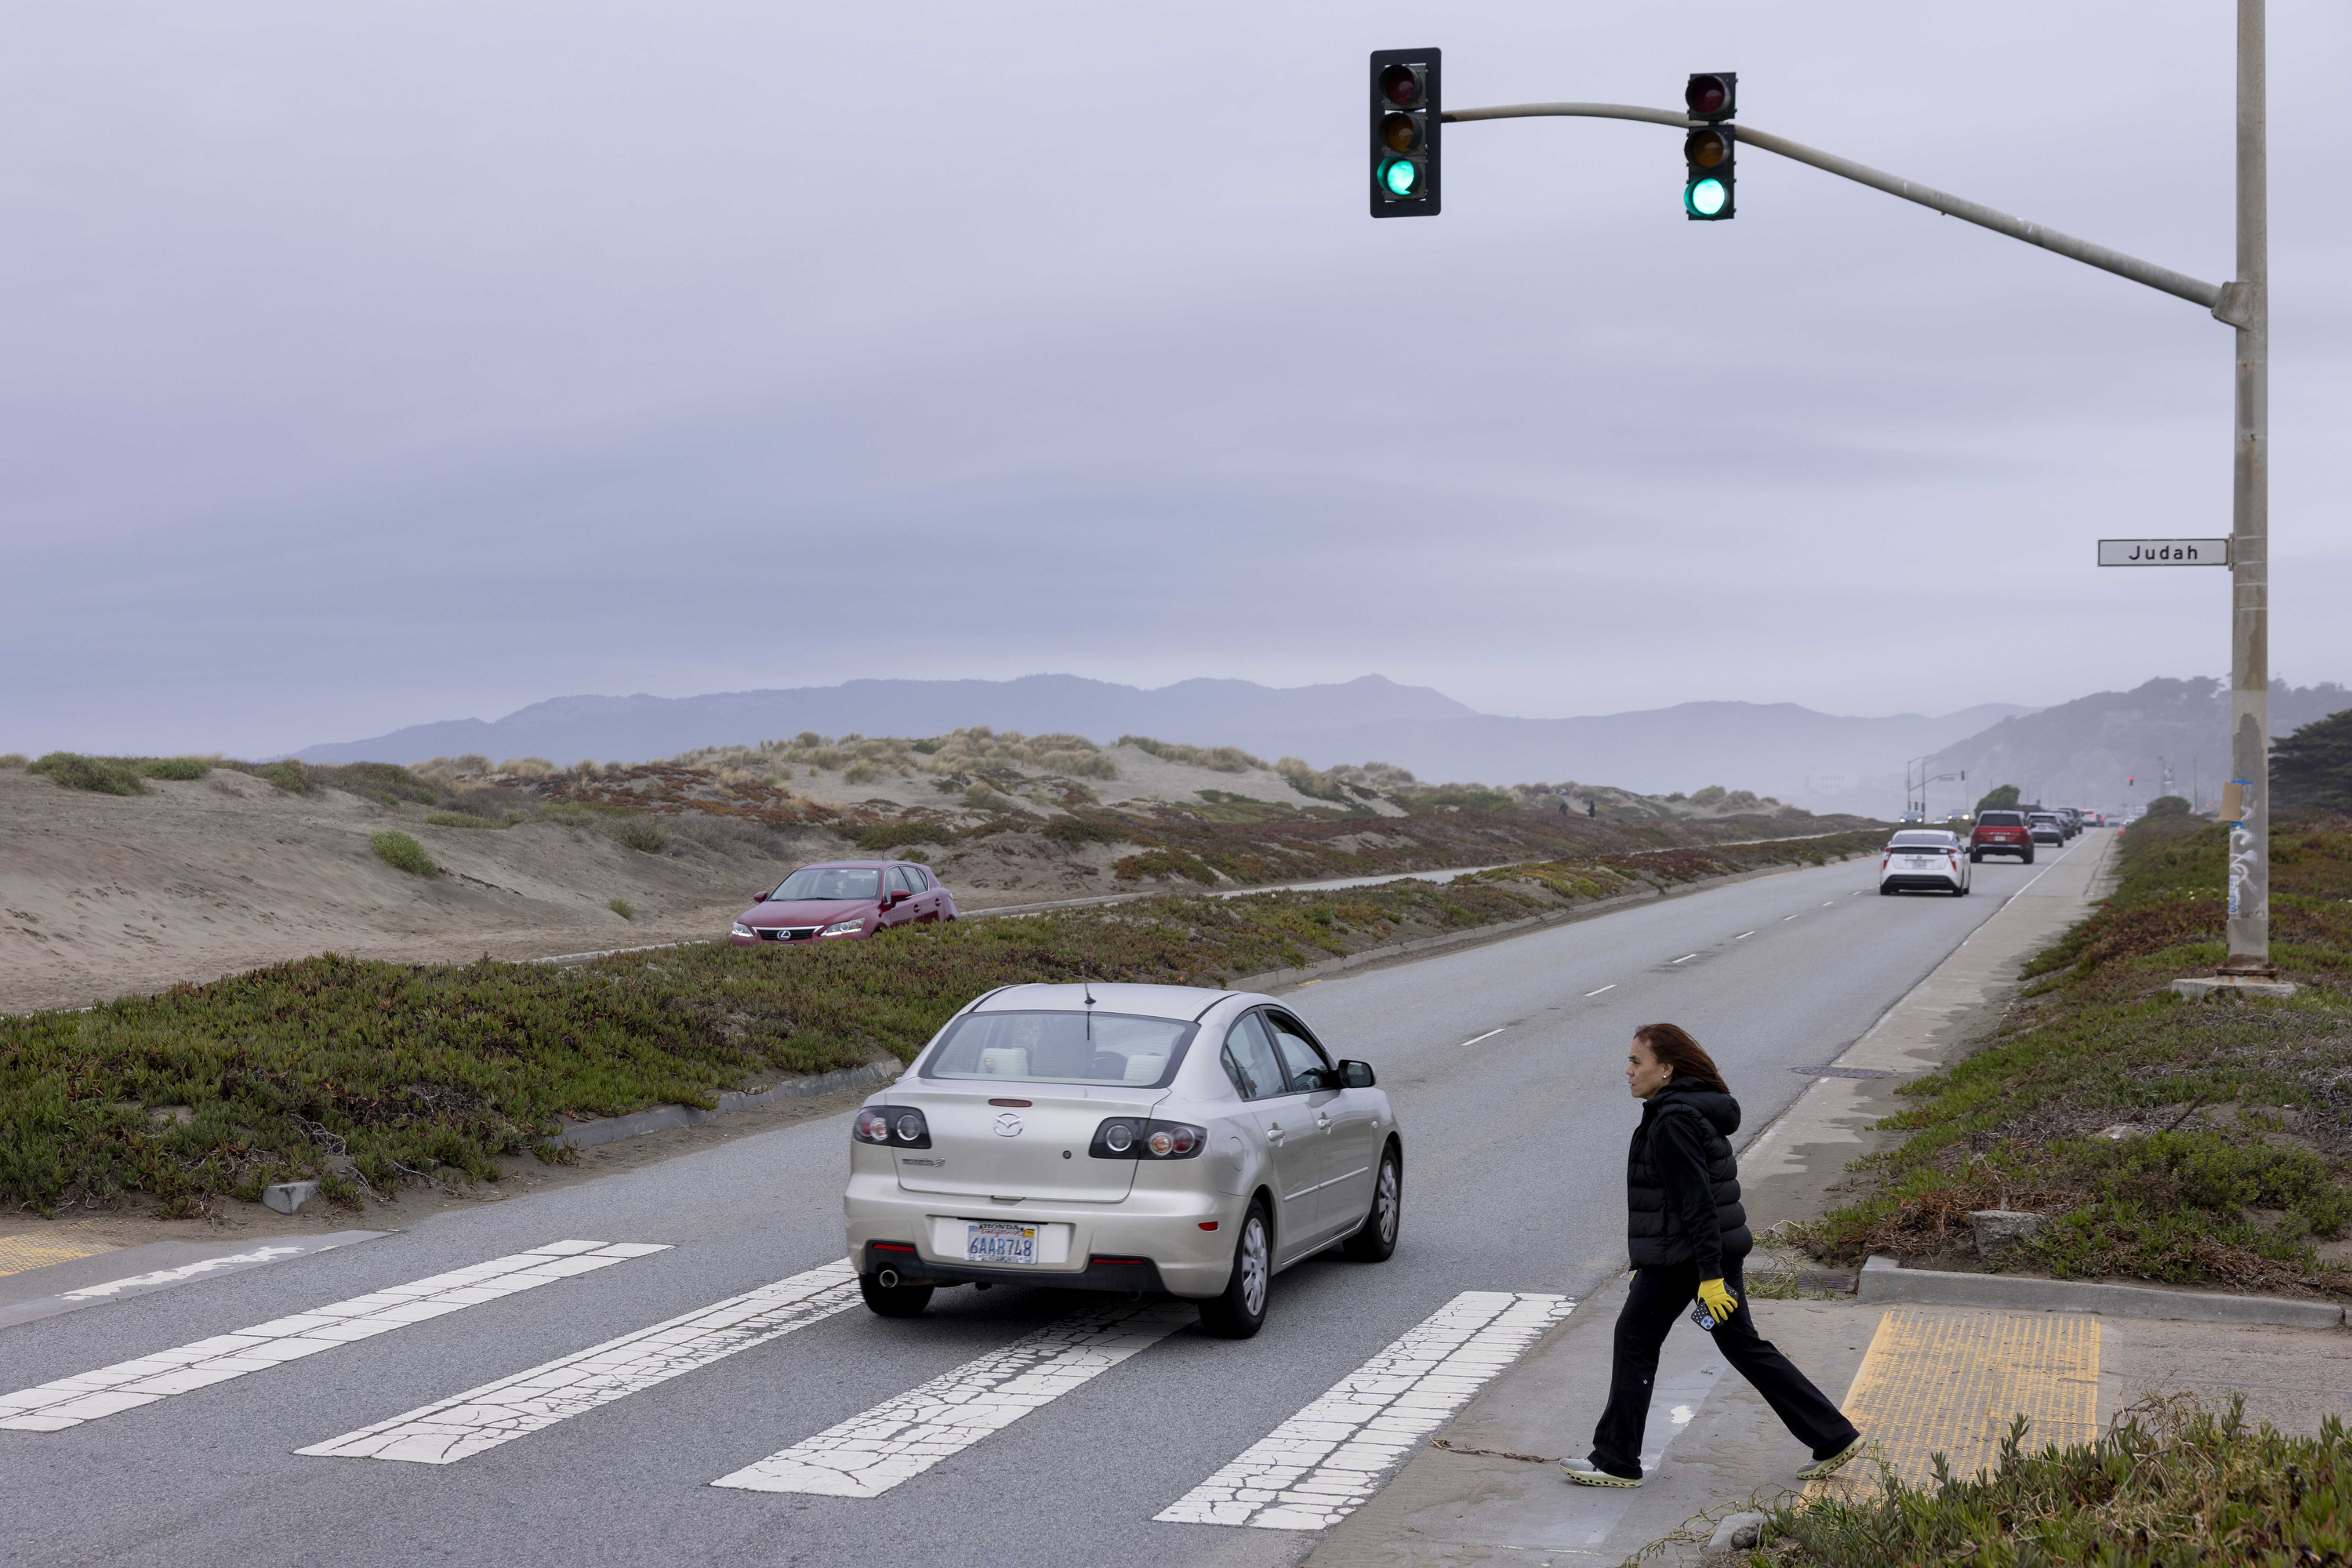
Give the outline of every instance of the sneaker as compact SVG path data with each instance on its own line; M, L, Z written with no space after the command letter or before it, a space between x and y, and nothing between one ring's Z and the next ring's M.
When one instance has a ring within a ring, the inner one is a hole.
M1631 1489L1640 1487L1643 1483L1640 1477L1626 1478L1599 1469L1588 1461L1574 1459L1562 1459L1559 1467L1571 1482L1586 1486Z
M1801 1480L1812 1480L1828 1477L1861 1453L1864 1446L1864 1439L1858 1434L1848 1445L1831 1456L1819 1459L1799 1470L1796 1474Z

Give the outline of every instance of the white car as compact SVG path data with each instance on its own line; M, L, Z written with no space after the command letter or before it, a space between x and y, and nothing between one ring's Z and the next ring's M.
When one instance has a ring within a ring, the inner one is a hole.
M1883 896L1918 889L1967 896L1971 891L1973 858L1958 835L1940 830L1907 830L1896 832L1884 851L1878 889Z
M1269 996L1151 984L1034 984L1003 988L982 996L948 1022L903 1076L856 1112L845 1205L848 1246L867 1306L887 1318L918 1315L939 1287L1009 1281L1115 1292L1163 1291L1199 1301L1203 1327L1224 1337L1250 1337L1263 1324L1272 1275L1336 1244L1359 1261L1384 1261L1395 1247L1402 1208L1402 1141L1394 1110L1365 1062L1335 1059L1297 1016Z

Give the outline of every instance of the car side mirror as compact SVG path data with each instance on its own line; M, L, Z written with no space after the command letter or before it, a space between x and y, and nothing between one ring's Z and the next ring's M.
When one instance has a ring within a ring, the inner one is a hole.
M886 909L894 908L910 895L894 889L885 895L882 905Z
M756 905L763 904L771 900L772 890L762 890L753 893L751 901Z
M1338 1064L1337 1072L1340 1087L1351 1089L1368 1089L1376 1086L1376 1076L1370 1065L1360 1060L1344 1059Z

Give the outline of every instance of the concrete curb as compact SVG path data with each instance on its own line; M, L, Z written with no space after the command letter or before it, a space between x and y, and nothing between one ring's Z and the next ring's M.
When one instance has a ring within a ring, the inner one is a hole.
M817 1097L898 1077L906 1067L894 1058L799 1079L755 1091L730 1091L720 1096L716 1110L706 1110L677 1104L660 1105L636 1113L581 1122L563 1129L555 1142L574 1149L593 1147L656 1131L703 1124L719 1117L785 1100Z
M2326 1302L2206 1293L2151 1287L1909 1269L1885 1256L1872 1256L1859 1276L1856 1300L1864 1303L1904 1303L2088 1312L2123 1317L2315 1328L2342 1328L2347 1321L2345 1308Z
M1811 863L1790 863L1705 878L1665 889L1647 889L1640 892L1622 894L1570 909L1469 930L1382 945L1297 967L1279 969L1234 979L1225 988L1229 990L1264 992L1402 958L1422 956L1500 940L1527 931L1576 922L1634 905L1679 897L1740 881L1805 869L1820 868ZM1839 864L1857 857L1829 857L1822 864Z

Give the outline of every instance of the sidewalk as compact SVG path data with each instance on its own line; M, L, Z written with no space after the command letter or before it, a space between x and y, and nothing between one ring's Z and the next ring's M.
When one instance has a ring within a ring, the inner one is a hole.
M1613 1564L1680 1531L1656 1562L1696 1562L1717 1518L1793 1490L1795 1471L1811 1458L1696 1328L1678 1322L1663 1354L1643 1457L1648 1481L1637 1490L1582 1489L1565 1480L1555 1461L1585 1456L1608 1384L1612 1327L1626 1288L1622 1279L1591 1298L1411 1461L1379 1496L1343 1522L1307 1561L1318 1568L1480 1563ZM1856 1302L1850 1295L1826 1300L1754 1300L1757 1327L1840 1401L1897 1473L1924 1481L1938 1451L1961 1473L1991 1464L2014 1413L2031 1416L2034 1443L2089 1438L2120 1410L2154 1393L2245 1394L2248 1417L2313 1433L2326 1414L2352 1416L2352 1332L2049 1312ZM1994 1018L2022 963L2094 908L2107 884L2113 838L2085 841L2021 891L1892 1009L1741 1153L1743 1186L1753 1226L1814 1216L1841 1201L1846 1163L1880 1144L1870 1123L1902 1106L1893 1089L1962 1050ZM1876 1466L1859 1462L1832 1484L1844 1489L1875 1484Z

